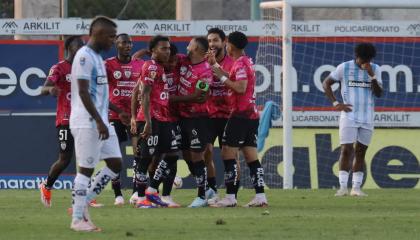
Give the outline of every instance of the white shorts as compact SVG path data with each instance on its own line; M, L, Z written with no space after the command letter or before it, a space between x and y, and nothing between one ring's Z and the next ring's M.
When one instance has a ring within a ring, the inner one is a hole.
M95 128L72 128L71 132L74 138L76 161L77 159L78 166L85 168L95 168L95 167L101 159L118 158L122 158L119 144L117 135L113 126L109 126L109 138L105 140L100 140L98 130Z
M351 144L356 142L360 142L362 144L367 146L370 144L373 132L373 124L362 123L358 123L353 120L346 118L341 117L340 119L339 128L339 132L340 144Z

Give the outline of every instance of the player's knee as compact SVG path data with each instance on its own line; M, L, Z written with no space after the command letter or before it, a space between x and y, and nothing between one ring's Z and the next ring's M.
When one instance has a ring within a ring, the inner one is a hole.
M352 146L349 144L345 144L347 145L342 145L341 150L341 154L345 157L349 157L351 156L353 151L354 151Z

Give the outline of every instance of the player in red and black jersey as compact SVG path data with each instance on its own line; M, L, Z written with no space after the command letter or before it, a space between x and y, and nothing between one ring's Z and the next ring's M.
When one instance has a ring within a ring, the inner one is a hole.
M108 78L110 102L126 113L130 114L131 98L134 88L141 73L141 69L144 63L144 61L140 59L131 57L131 53L133 45L131 37L125 33L117 35L115 45L116 43L117 56L109 58L105 62L106 69ZM122 123L117 113L110 110L109 115L110 123L114 126L120 144L127 141L130 136L134 147L137 145L137 137L130 135L130 127ZM120 205L124 204L124 201L121 190L121 183L119 175L117 178L112 180L112 187L114 191L115 197L114 205Z
M215 76L213 76L213 81L210 87L209 99L207 103L207 108L209 116L209 144L207 145L204 157L208 172L208 181L209 189L206 194L209 196L208 203L211 204L215 203L218 199L215 168L213 160L213 148L216 137L218 140L219 148L222 148L222 138L225 127L231 112L231 108L229 103L228 88ZM208 30L207 39L209 43L209 51L207 55L207 59L210 65L219 67L224 71L228 73L232 68L234 61L225 51L226 41L226 36L222 29L216 28L212 28ZM239 188L239 180L237 185Z
M241 150L250 170L250 176L256 192L256 196L245 207L260 207L267 206L267 200L264 191L264 171L258 159L257 148L257 140L259 121L259 113L256 107L255 98L255 89L256 79L252 59L246 55L244 50L248 42L246 35L240 32L229 33L227 45L227 52L235 61L228 75L219 67L213 66L213 72L229 89L229 102L232 109L230 116L224 131L223 137L222 156L225 168L226 197L214 204L213 207L233 207L237 205L236 195L238 176L238 170L236 158L239 150Z
M74 140L70 132L69 125L69 119L71 110L70 105L70 101L71 97L70 92L70 73L73 59L76 53L84 44L80 36L71 36L66 39L64 45L66 53L65 59L52 66L48 76L41 91L41 95L51 95L57 97L56 118L57 138L59 145L59 158L50 168L46 182L42 183L40 187L41 197L42 203L47 207L51 207L51 191L55 182L62 172L69 164L73 156L74 144Z

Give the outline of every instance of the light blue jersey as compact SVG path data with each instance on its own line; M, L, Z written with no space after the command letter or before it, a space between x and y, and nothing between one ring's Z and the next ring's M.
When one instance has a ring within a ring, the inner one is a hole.
M336 69L336 70L331 73L330 77L341 84L341 93L344 104L348 104L352 105L352 112L341 112L341 116L354 121L357 123L373 124L374 118L374 97L371 86L371 82L367 71L362 69L353 60L342 63ZM379 66L376 64L371 63L373 71L375 72L376 78L379 84L382 85L382 81Z
M104 62L100 54L97 53L88 46L84 46L76 54L73 61L71 73L71 105L70 128L96 128L96 123L86 109L79 95L78 79L89 81L89 91L92 101L105 124L108 125L109 121L108 118L109 96L108 82Z

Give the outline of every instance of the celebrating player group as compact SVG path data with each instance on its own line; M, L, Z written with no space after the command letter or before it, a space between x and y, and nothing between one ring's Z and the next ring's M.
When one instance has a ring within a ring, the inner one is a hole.
M239 184L239 150L243 153L257 195L245 207L263 207L268 205L264 190L264 171L258 158L256 146L259 116L255 101L255 74L252 61L245 53L248 40L242 32L232 32L227 37L222 30L215 28L209 30L206 37L195 37L190 41L185 54L181 54L168 37L158 35L150 39L148 48L131 55L133 44L129 34L117 34L117 25L108 17L97 17L91 22L88 42L85 46L81 37L73 36L65 41L66 59L53 67L42 90L43 94L58 96L56 123L60 148L59 159L52 165L46 182L41 185L41 199L45 206L52 206L52 187L55 181L70 162L74 150L78 167L77 174L74 180L71 229L78 231L101 231L90 219L88 206L98 206L94 201L110 180L115 194L115 206L124 204L119 177L122 166L120 143L131 139L135 155L134 162L133 193L129 202L139 208L180 207L170 195L176 174L178 157L182 155L196 181L197 193L188 207L194 208L207 207L236 207ZM226 195L220 199L217 191L213 158L213 146L217 137L224 165ZM115 42L117 55L104 61L99 53L109 50ZM107 164L92 177L95 166L102 160ZM151 60L141 60L147 54ZM157 190L162 183L162 191Z

